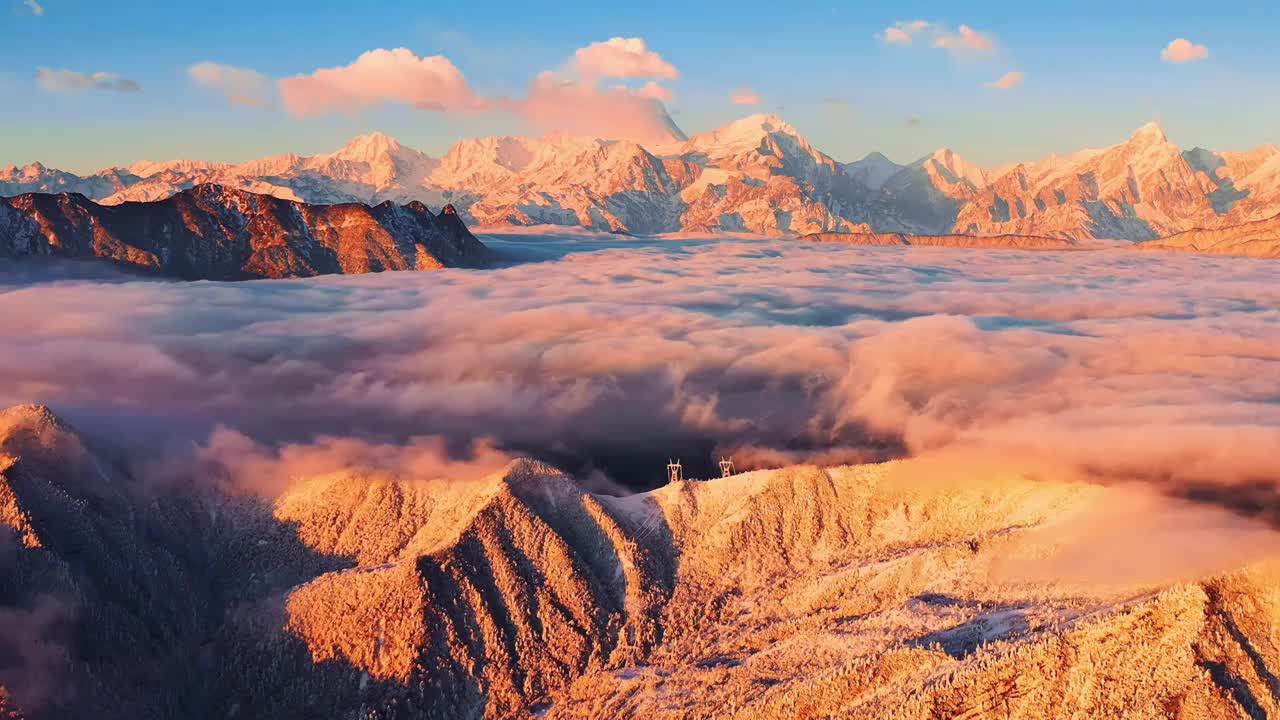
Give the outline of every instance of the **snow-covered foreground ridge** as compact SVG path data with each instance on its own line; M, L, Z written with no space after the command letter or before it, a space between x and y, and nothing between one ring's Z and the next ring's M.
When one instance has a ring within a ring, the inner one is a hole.
M213 716L296 717L320 707L329 717L545 718L1251 718L1276 714L1280 566L1266 558L1277 548L1274 531L1205 504L1178 502L1149 491L1107 487L991 462L949 458L827 468L800 466L705 481L686 480L625 498L591 494L551 466L519 459L494 472L439 478L433 473L352 468L300 476L271 501L220 492L201 479L178 494L139 484L44 407L18 406L0 413L0 514L8 556L0 580L18 599L9 613L47 653L22 657L64 692L42 694L20 674L5 674L0 709L44 717L187 717L194 706Z
M336 152L317 156L279 155L237 164L194 161L142 162L81 177L37 164L0 170L0 194L76 191L107 204L162 198L204 182L313 204L397 202L454 203L468 222L491 226L549 224L638 233L733 231L775 234L854 232L1035 236L1052 238L1148 240L1194 229L1234 226L1280 215L1280 150L1270 144L1245 152L1177 148L1156 124L1145 125L1121 144L994 169L975 166L947 148L904 166L875 153L857 162L841 163L815 148L780 117L756 114L683 141L648 147L633 142L571 136L474 138L457 141L442 158L432 158L379 132L358 137Z

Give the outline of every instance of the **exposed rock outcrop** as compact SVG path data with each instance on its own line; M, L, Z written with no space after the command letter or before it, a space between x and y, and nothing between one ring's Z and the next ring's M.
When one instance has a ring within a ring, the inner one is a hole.
M49 256L68 258L99 258L177 278L222 280L299 277L330 274L484 266L491 258L488 249L470 233L456 213L432 214L423 203L366 205L310 205L213 185L201 185L159 201L102 206L79 194L30 194L0 199L0 257Z

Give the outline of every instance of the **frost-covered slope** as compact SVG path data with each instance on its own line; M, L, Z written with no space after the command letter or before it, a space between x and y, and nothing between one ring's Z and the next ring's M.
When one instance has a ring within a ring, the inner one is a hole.
M353 468L298 480L271 504L213 494L165 505L127 491L130 482L43 408L18 407L0 415L0 517L19 562L0 566L0 611L36 602L42 576L66 589L78 640L109 645L74 645L58 699L26 709L37 720L97 707L108 717L189 717L194 706L215 717L520 718L1057 718L1252 718L1280 711L1269 688L1280 663L1276 564L1229 569L1250 559L1241 544L1215 569L1209 544L1225 530L1251 550L1272 542L1268 529L1146 492L1024 475L1002 466L922 460L824 469L804 466L673 484L625 498L592 495L553 468L523 459L488 477L440 479ZM1177 573L1142 553L1189 536L1201 543ZM20 710L36 696L9 671L0 675L0 707Z

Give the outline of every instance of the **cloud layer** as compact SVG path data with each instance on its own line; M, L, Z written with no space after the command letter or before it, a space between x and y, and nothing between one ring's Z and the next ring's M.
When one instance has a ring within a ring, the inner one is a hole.
M1209 55L1209 49L1204 45L1195 43L1185 38L1177 38L1169 43L1161 52L1161 57L1165 62L1174 63L1182 63L1206 59Z
M636 37L631 38L615 37L606 41L593 43L575 51L573 63L575 71L584 78L651 78L674 79L679 76L677 69L654 51L649 49L643 39Z
M407 446L433 436L465 460L478 438L489 438L493 452L534 455L587 475L596 470L635 486L659 483L667 456L681 455L693 476L713 473L712 458L731 452L742 467L812 459L833 462L955 450L1034 460L1098 477L1142 480L1203 501L1280 512L1274 451L1280 440L1280 297L1269 264L1247 260L1112 251L1058 254L816 246L796 243L564 240L517 235L494 246L536 261L487 272L403 273L240 284L62 281L32 284L29 273L0 294L0 403L42 402L140 452L176 440L206 442L217 425L244 436L261 455L328 436L381 446Z

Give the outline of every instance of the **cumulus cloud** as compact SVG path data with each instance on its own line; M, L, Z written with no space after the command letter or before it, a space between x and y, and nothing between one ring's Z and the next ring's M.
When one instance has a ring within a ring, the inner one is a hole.
M531 84L527 97L521 100L501 102L500 106L515 111L542 130L629 140L648 143L660 143L683 138L683 134L671 119L657 93L666 89L658 87L635 90L622 86L603 88L582 80L561 78L549 70L538 75Z
M286 110L299 116L363 109L387 103L407 104L425 110L448 112L492 110L518 114L543 131L556 131L646 142L664 142L685 138L662 104L671 98L671 90L652 80L635 89L624 85L602 86L603 78L678 77L678 71L645 45L641 38L615 38L579 49L560 70L535 74L525 98L486 98L473 91L461 71L443 56L421 57L404 48L368 50L349 66L317 70L310 74L280 80L277 85Z
M968 26L962 24L955 33L943 31L933 40L933 47L956 51L990 52L995 49L995 42L991 35L979 32Z
M636 91L636 95L646 98L663 101L670 101L673 96L671 91L667 88L651 80L647 82Z
M1011 71L1006 73L996 80L984 86L993 89L1009 89L1021 85L1025 78L1025 74L1020 71Z
M670 89L652 80L635 89L623 85L601 86L601 78L678 77L676 69L647 47L641 38L614 38L608 41L594 43L578 50L561 71L541 71L532 82L524 99L496 101L498 107L519 113L535 126L543 130L630 140L647 143L661 143L684 139L684 135L673 121L663 103L673 97Z
M615 37L603 42L596 42L575 51L573 65L576 72L584 78L653 78L674 79L679 76L677 69L654 51L649 49L643 39L636 37L631 38Z
M1161 58L1167 63L1182 63L1206 59L1209 55L1209 49L1204 45L1195 43L1185 38L1177 38L1170 42L1161 52Z
M42 16L46 9L36 0L23 0L23 3L34 16Z
M885 29L883 35L885 42L892 44L910 44L912 41L912 36L907 32L899 28L893 27Z
M760 102L760 97L751 87L743 86L732 92L730 98L732 103L739 105L758 105Z
M294 115L305 116L334 112L357 111L385 104L406 104L423 110L444 111L480 110L488 104L473 92L460 70L444 56L420 56L405 48L369 50L347 66L318 69L312 73L279 80L278 86L285 108Z
M219 91L233 104L263 107L268 104L267 97L269 82L263 75L254 70L210 62L202 62L188 67L188 74L193 83L201 87Z
M864 460L962 450L978 456L1022 458L1107 481L1137 480L1196 501L1280 515L1280 481L1273 450L1280 436L1280 295L1268 265L1257 261L1108 251L1056 254L838 247L785 242L622 242L600 251L601 241L543 238L535 242L491 239L498 250L543 261L482 272L396 273L240 284L0 280L0 404L45 401L81 426L115 434L142 453L174 436L225 449L238 434L252 443L253 455L279 459L290 445L327 447L324 437L360 441L347 457L371 457L398 447L442 448L461 463L476 457L475 438L493 438L485 447L503 456L529 454L587 476L597 470L636 487L661 483L667 456L682 456L691 476L708 476L719 452L733 452L741 468L798 461Z
M62 69L53 69L41 67L36 70L35 82L38 87L47 92L74 92L92 89L107 90L129 93L137 92L142 89L135 81L122 77L114 73L102 72L86 73Z

